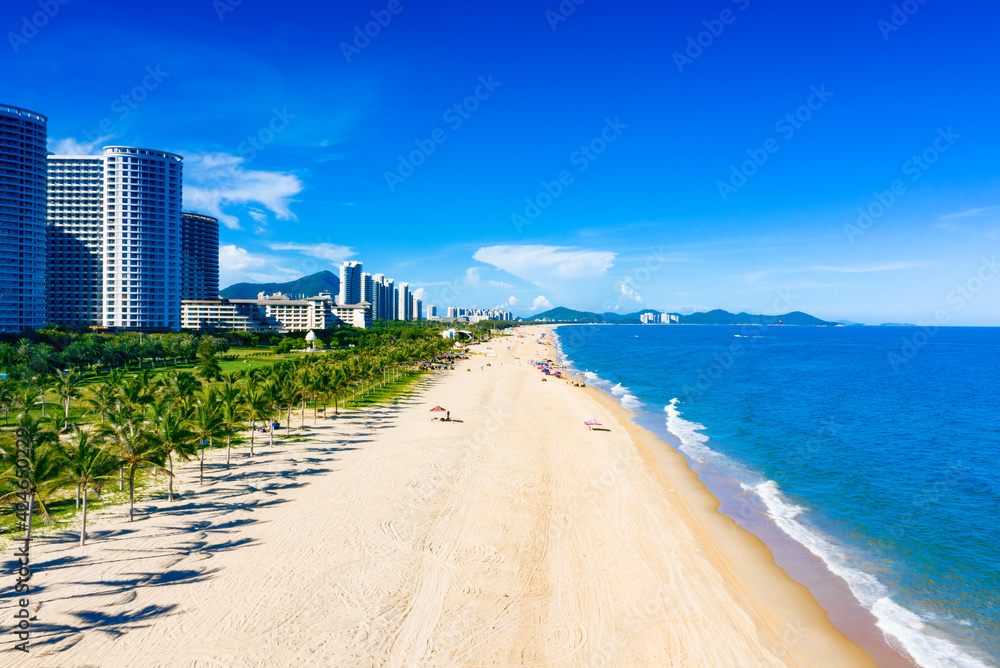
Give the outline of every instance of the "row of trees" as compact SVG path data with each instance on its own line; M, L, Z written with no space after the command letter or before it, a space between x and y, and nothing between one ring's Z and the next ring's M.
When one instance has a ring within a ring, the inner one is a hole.
M98 494L117 477L120 491L128 486L129 518L134 519L136 478L145 470L168 476L168 501L174 501L175 463L199 459L199 484L204 484L206 449L226 447L225 469L231 466L233 445L249 441L248 462L254 458L258 424L266 427L268 445L273 446L275 434L271 425L284 419L287 433L292 430L293 413L298 412L298 429L304 429L310 410L313 423L336 416L349 398L355 400L394 380L415 363L435 357L450 345L432 333L413 339L373 337L368 344L350 351L313 355L219 376L218 364L204 346L198 354L202 378L184 370L126 372L118 369L99 379L74 371L57 376L53 388L61 403L58 411L33 412L41 395L36 378L23 382L0 382L0 403L7 423L8 412L15 412L16 434L9 431L0 436L0 500L13 500L27 480L28 504L26 519L28 535L34 515L50 523L49 505L75 487L76 503L82 514L80 541L85 544L88 494ZM72 406L82 407L89 423L70 424ZM20 458L15 439L23 442Z
M40 342L24 336L15 342L0 342L0 368L5 369L9 378L22 379L53 374L56 370L74 369L78 370L91 369L98 365L105 368L123 368L150 363L193 359L200 346L208 342L217 352L224 352L230 345L224 338L207 335L196 336L188 334L151 334L142 336L133 332L114 335L104 334L80 334L71 336L55 332L40 337Z

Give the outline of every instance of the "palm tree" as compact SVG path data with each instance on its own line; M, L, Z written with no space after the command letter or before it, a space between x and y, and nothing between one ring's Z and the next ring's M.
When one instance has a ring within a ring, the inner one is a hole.
M45 375L38 376L36 381L40 394L41 416L46 418L46 408L47 404L46 397L46 392L53 383L52 377Z
M134 415L131 410L124 408L111 414L109 421L98 428L98 433L107 436L113 443L121 465L128 471L129 491L129 520L134 521L134 493L135 475L139 468L149 465L163 467L165 458L164 450L150 432L141 415Z
M293 397L297 398L301 401L300 430L304 428L306 407L310 390L309 384L310 376L310 370L307 366L303 364L296 369L292 377L293 379L292 387Z
M275 415L275 411L279 411L279 415L284 394L280 381L274 378L269 378L265 382L262 388L262 396L267 407L269 440L269 447L273 447L273 439L274 433L273 424Z
M0 478L12 486L14 490L5 495L2 500L27 495L25 518L26 538L30 539L32 527L32 520L36 503L44 520L48 521L50 517L45 504L46 499L61 486L59 479L62 466L57 444L58 439L55 433L46 429L41 421L24 412L18 419L18 437L23 445L19 450L15 444L7 444L2 450L3 472Z
M101 447L100 440L92 434L77 427L74 432L72 447L63 448L60 454L65 466L62 480L63 484L75 484L77 488L77 500L79 509L80 491L82 487L82 521L80 533L80 547L85 545L86 537L88 489L100 481L111 478L120 464L111 453Z
M150 391L153 390L142 376L132 376L124 380L120 387L119 394L119 400L124 407L132 411L142 408L151 401Z
M190 397L195 395L197 391L201 388L201 382L191 372L175 370L164 375L160 382L160 386L164 388L168 394L176 398Z
M193 433L187 426L186 416L177 405L172 403L168 399L164 399L155 405L150 416L154 431L154 437L159 441L159 445L166 454L169 466L168 477L168 501L172 503L174 499L173 490L174 477L173 456L176 453L180 459L186 459L195 453L191 441Z
M69 425L68 420L71 400L78 395L78 391L83 381L82 375L78 371L71 370L61 374L56 378L55 385L56 391L64 405L64 428L68 428Z
M0 408L4 410L5 427L9 424L8 416L10 408L16 404L16 390L17 386L10 381L4 381L0 383ZM9 346L11 344L0 344Z
M204 337L198 347L196 356L198 361L198 372L201 377L207 381L211 381L217 379L221 372L221 366L218 361L214 340L210 337Z
M118 406L117 391L117 386L109 380L107 382L95 384L90 395L86 400L88 407L88 413L99 413L102 425L105 422L106 416L113 412Z
M330 387L334 397L335 414L339 416L338 402L340 392L346 388L347 381L347 377L345 372L341 365L337 365L332 371L330 375Z
M254 437L256 430L256 423L263 418L267 411L267 401L261 388L252 384L245 387L242 396L242 406L245 414L249 420L251 429L250 440L250 457L254 457Z
M197 439L201 449L200 466L200 485L203 484L205 448L209 445L214 438L223 436L225 432L223 420L219 406L217 392L211 388L205 398L196 404L194 412L189 421L193 434Z
M238 387L233 384L225 384L218 393L218 400L221 407L221 415L223 424L227 437L226 469L230 469L230 461L233 432L243 420L243 409L241 393Z
M28 414L33 407L39 403L40 392L37 386L31 384L22 386L20 391L15 397L14 402L23 409L23 414Z

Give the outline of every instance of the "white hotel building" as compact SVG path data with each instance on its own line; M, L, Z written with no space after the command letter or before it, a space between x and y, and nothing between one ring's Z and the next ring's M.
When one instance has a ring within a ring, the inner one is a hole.
M148 329L179 329L181 325L181 219L182 159L179 155L147 149L109 145L100 156L49 156L49 319L62 324Z

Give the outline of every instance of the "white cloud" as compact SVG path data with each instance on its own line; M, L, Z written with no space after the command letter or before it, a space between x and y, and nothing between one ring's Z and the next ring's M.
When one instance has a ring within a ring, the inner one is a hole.
M514 296L510 296L507 301L508 306L516 306L519 304L519 300Z
M771 276L812 271L847 274L853 274L896 271L929 266L927 263L899 262L889 262L887 263L868 265L840 266L818 265L785 269L763 270L746 273L744 278L748 284L754 285Z
M89 142L80 142L73 138L67 138L55 140L50 140L50 150L57 155L98 155L102 153L101 149L116 135L109 134Z
M555 279L602 278L613 264L616 256L614 252L539 245L499 245L481 248L473 255L474 259L493 266L538 285L548 285Z
M819 265L806 268L810 270L840 273L868 273L875 272L894 271L921 267L926 265L922 263L900 262L892 262L878 265L858 266L833 266Z
M512 285L502 281L491 280L487 281L488 285L496 287L505 288L512 288L516 287Z
M624 279L619 286L620 292L623 298L631 300L640 304L644 303L642 298L629 284L631 279Z
M292 280L301 276L301 272L282 267L276 263L276 258L252 254L245 249L232 244L222 244L219 249L220 279L220 286L224 287L241 282L282 282Z
M268 217L265 211L255 208L251 208L248 213L257 224L254 230L254 234L261 234L265 232L269 229L268 223L269 223Z
M481 279L480 269L477 267L469 267L466 271L465 279L466 283L473 284L478 283Z
M290 210L291 198L303 191L303 184L297 176L287 173L245 169L246 160L242 157L224 153L204 153L185 156L185 175L184 194L185 208L214 216L230 229L241 229L239 218L223 211L226 206L256 203L273 212L279 220L294 220L295 216ZM258 217L251 213L252 217L259 222Z
M328 243L322 243L306 244L291 242L283 242L279 243L271 243L267 245L271 250L286 251L298 251L304 255L325 260L338 265L342 263L347 258L355 255L355 251L350 247Z
M971 216L976 216L984 212L994 210L1000 207L996 206L984 207L976 208L956 213L940 216L937 220L944 220L968 217Z
M427 294L426 290L423 287L415 289L412 293L418 300L424 301Z
M551 309L554 307L545 296L537 296L531 305L531 310L540 310L544 309L546 310Z

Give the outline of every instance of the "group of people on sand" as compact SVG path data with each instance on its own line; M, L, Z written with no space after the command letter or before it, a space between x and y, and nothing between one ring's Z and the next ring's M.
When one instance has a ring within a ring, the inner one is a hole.
M261 426L251 425L251 431L258 433L269 433L268 425ZM271 430L275 430L281 427L280 423L274 422L270 424Z

